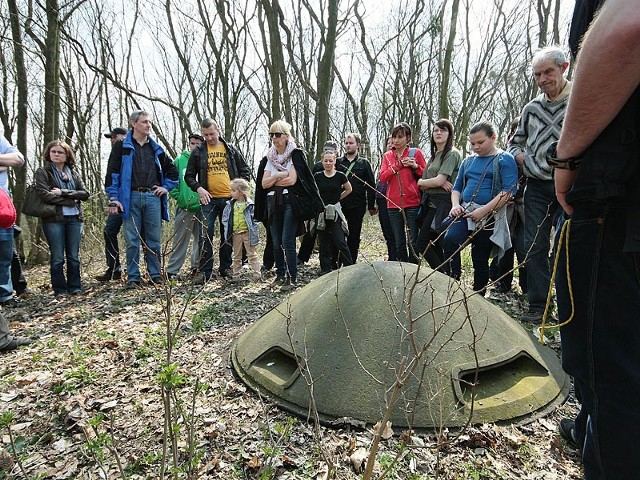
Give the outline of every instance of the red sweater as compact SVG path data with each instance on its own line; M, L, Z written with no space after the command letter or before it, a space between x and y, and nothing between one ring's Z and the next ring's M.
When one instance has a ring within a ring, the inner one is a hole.
M392 150L385 153L382 159L380 175L380 182L388 184L388 189L386 195L388 208L392 208L396 209L403 208L416 207L420 205L421 197L421 192L417 184L417 179L421 178L426 165L425 159L420 149L416 149L414 158L418 166L417 170L410 167L405 167L397 157L396 152ZM406 147L402 154L402 158L407 158L409 155L409 147Z

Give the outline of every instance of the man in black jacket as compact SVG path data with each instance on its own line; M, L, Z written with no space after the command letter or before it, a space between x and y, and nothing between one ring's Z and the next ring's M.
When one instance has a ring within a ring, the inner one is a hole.
M203 230L200 236L201 256L199 267L199 272L194 281L200 284L204 283L211 278L213 269L213 241L216 217L221 224L222 214L227 201L230 197L230 180L237 178L250 179L250 171L241 153L233 146L229 144L222 138L220 128L216 122L209 118L205 118L201 123L201 132L205 142L198 147L191 153L184 179L188 186L200 196L201 210L203 221ZM222 233L219 257L220 261L219 272L222 277L229 277L232 260L232 246L224 241L224 236Z
M337 160L337 169L345 173L352 186L352 193L343 199L340 203L348 225L349 233L347 242L354 264L358 255L363 219L367 208L371 216L377 213L375 198L375 181L371 165L367 159L358 155L361 143L360 135L356 133L350 133L345 136L344 144L345 155Z
M640 413L635 402L640 395L640 323L637 318L640 305L640 282L638 274L640 259L640 215L637 204L640 190L640 0L606 0L586 34L585 30L591 15L581 15L581 9L593 8L594 2L577 2L571 38L576 42L585 36L577 58L573 87L559 141L548 148L547 160L555 169L554 178L557 198L569 218L561 230L556 285L559 319L562 323L562 362L564 370L574 378L575 393L582 406L575 422L562 420L561 435L581 449L585 479L636 479L640 470Z

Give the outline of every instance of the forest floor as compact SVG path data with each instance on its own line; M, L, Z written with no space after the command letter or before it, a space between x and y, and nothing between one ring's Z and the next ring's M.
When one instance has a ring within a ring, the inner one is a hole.
M287 294L271 288L270 282L231 284L219 279L197 288L187 278L165 286L126 290L121 282L100 283L92 279L104 267L98 239L85 237L82 254L85 295L56 299L50 290L48 267L34 267L25 272L34 294L21 301L20 308L2 311L15 333L38 338L32 345L0 356L0 423L1 429L0 478L161 478L161 464L178 463L179 469L168 468L163 474L177 478L262 479L354 479L362 477L362 465L373 440L369 429L316 427L312 422L289 415L248 388L234 374L229 361L230 345L256 320L284 300ZM433 433L392 436L383 440L376 458L374 479L386 470L388 479L581 479L580 455L556 433L560 418L574 416L577 404L571 394L567 402L544 417L525 425L498 426L486 424L469 427L460 434L444 429L438 437ZM176 456L164 451L165 425L161 381L176 386L172 391L182 402L182 414L172 417ZM382 241L375 218L367 217L361 261L383 260ZM489 292L489 300L517 319L526 303L515 287L508 295ZM177 369L167 371L167 304L176 336L170 359ZM300 280L303 286L318 277L317 256L301 269ZM551 347L559 351L559 338L551 338ZM13 451L21 461L14 462Z

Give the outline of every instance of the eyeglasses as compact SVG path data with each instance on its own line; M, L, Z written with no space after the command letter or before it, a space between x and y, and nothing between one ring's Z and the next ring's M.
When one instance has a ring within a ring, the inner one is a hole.
M269 135L272 139L273 137L277 138L281 138L280 137L285 134L282 132L269 132Z

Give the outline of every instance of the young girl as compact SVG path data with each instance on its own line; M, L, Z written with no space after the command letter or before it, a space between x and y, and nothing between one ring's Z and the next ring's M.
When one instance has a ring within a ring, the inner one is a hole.
M510 245L508 225L502 209L517 191L517 168L515 160L512 155L497 148L495 144L497 138L494 127L489 122L478 122L470 129L469 140L475 155L466 158L462 163L451 194L452 207L449 214L457 220L448 228L445 238L445 258L451 262L451 276L459 280L462 270L459 259L454 254L470 242L472 246L471 256L474 269L474 278L473 289L484 294L485 288L489 280L489 258L495 246L503 253Z
M253 281L261 281L261 266L255 248L259 241L259 231L258 226L254 219L254 202L249 198L250 190L248 182L240 177L230 181L231 199L227 203L223 211L222 220L224 227L225 238L227 242L232 241L233 253L232 271L234 280L238 280L242 264L243 245L247 253L249 264L253 271Z
M324 151L322 163L323 171L315 173L315 179L320 195L325 206L325 212L321 214L324 225L319 221L317 227L320 244L320 258L321 274L329 273L333 268L333 253L334 249L338 252L342 265L347 266L353 263L346 239L342 223L346 221L340 207L340 201L352 192L352 187L345 174L336 170L336 151Z
M418 182L418 186L423 190L422 207L426 210L416 244L416 251L426 259L431 268L435 269L440 267L444 261L443 240L441 224L451 209L451 191L456 179L461 161L461 152L453 146L454 136L454 127L451 121L447 119L439 119L434 126L431 138L431 158L421 178Z
M426 163L421 150L417 148L413 152L410 147L412 131L410 126L402 121L391 130L392 150L385 153L382 159L379 180L384 183L388 183L387 198L389 217L393 232L396 249L397 260L405 262L410 261L417 264L418 259L413 253L412 249L417 239L418 231L417 216L421 200L421 193L416 181L422 176ZM407 239L407 229L409 233L409 239Z

